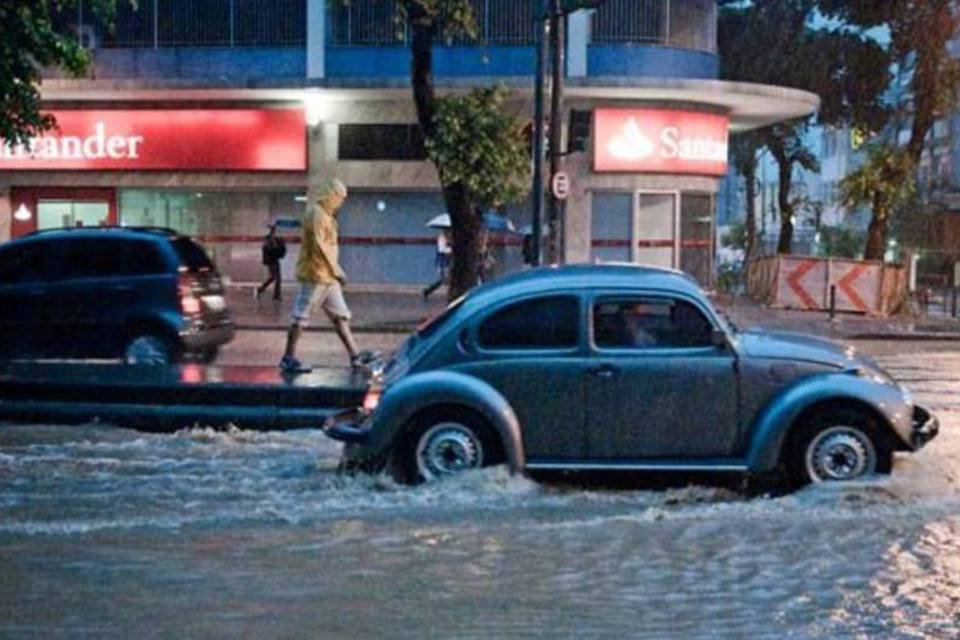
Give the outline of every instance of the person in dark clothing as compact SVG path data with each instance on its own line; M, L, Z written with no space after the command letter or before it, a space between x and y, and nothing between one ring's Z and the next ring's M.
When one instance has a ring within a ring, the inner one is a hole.
M272 282L274 286L273 300L281 301L281 286L282 282L280 262L286 254L286 246L284 240L276 235L276 223L270 223L269 231L262 244L262 264L268 268L268 278L255 291L255 295L258 299Z

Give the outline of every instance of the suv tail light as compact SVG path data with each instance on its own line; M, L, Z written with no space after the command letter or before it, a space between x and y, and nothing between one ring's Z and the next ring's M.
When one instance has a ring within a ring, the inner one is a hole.
M193 285L194 283L193 278L185 274L181 274L178 283L178 295L182 312L186 315L197 315L201 313L201 300L194 295Z

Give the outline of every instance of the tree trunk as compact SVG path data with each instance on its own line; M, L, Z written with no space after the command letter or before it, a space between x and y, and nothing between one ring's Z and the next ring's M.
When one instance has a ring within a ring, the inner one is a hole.
M882 197L878 195L875 199L873 204L871 221L868 228L867 242L864 254L864 260L883 260L885 255L886 249L888 225L888 211L886 205L882 200Z
M452 223L452 238L453 260L449 288L449 297L451 301L459 297L477 284L480 260L480 251L481 219L466 190L462 185L452 185L444 189L444 195Z
M792 185L793 162L782 148L772 150L778 165L779 180L778 189L778 201L780 212L781 225L777 251L779 255L792 253L792 247L794 228L794 208L790 197Z
M447 210L451 218L452 260L448 299L452 301L462 295L477 283L481 223L467 189L460 183L447 184L441 167L437 165ZM434 118L436 110L436 97L433 76L432 49L437 31L436 19L427 15L419 3L407 1L405 7L411 28L411 77L413 96L419 124L426 139L433 138L437 133Z
M744 168L743 177L745 181L746 212L745 221L745 264L755 257L757 240L756 215L757 177L756 179L757 167L756 159L755 161L743 167Z

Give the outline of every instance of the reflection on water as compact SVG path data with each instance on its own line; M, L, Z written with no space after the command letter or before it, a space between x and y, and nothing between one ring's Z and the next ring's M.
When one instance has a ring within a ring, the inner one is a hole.
M922 362L891 357L884 365L912 373L919 400L943 409L944 434L919 456L900 458L893 478L846 487L814 487L786 497L749 497L719 487L606 491L540 485L495 468L431 486L402 488L383 477L345 477L335 473L340 448L316 431L266 434L194 428L169 436L146 435L107 427L0 427L0 636L127 636L147 630L163 636L478 637L538 636L587 637L956 637L960 618L960 413L954 409L956 385L941 382L953 368L949 358L926 354Z

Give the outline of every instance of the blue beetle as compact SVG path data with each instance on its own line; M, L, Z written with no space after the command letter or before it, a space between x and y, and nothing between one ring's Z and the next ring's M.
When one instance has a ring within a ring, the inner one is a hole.
M716 471L758 474L783 471L795 487L809 482L848 481L891 471L893 452L918 449L938 434L939 423L878 365L851 348L806 335L738 330L716 311L694 281L680 272L632 265L588 265L532 269L477 288L406 339L371 385L363 407L333 417L323 426L328 436L345 442L345 467L390 471L399 481L410 482L433 480L472 468L505 463L516 472L545 470L598 471Z

